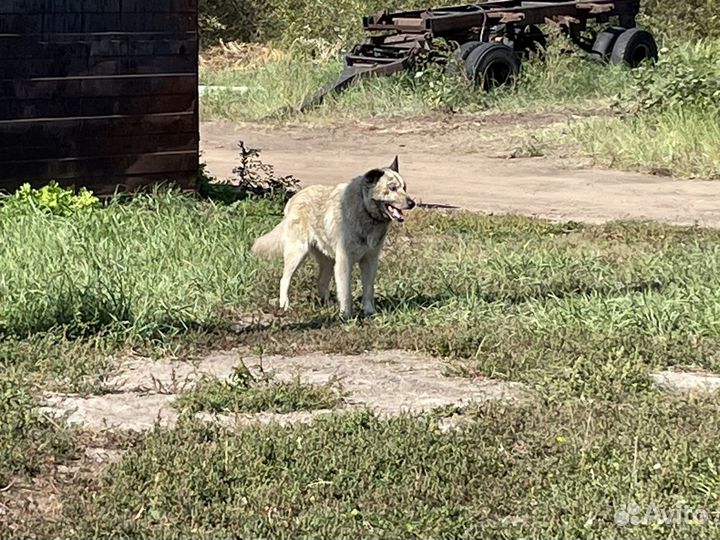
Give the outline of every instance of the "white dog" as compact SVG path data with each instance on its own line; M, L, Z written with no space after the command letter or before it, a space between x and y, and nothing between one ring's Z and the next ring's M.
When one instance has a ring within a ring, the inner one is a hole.
M362 307L366 316L374 313L374 286L380 253L391 221L404 222L403 210L412 209L416 203L407 195L405 182L398 172L397 156L390 167L371 170L349 182L334 186L309 186L292 197L285 207L283 220L272 231L257 239L252 248L252 254L268 258L282 253L284 260L284 270L280 285L280 308L289 309L289 288L292 277L309 253L313 253L319 264L318 293L322 302L329 302L329 284L334 272L341 317L352 316L352 266L359 262L363 284Z

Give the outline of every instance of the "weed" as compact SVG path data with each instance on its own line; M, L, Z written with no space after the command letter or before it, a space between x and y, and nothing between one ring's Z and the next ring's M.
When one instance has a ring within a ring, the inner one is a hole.
M66 217L98 207L101 203L92 193L85 188L81 188L76 195L72 189L62 188L56 182L52 181L40 189L33 189L30 184L25 184L12 195L4 197L0 200L4 212L21 212L31 209L55 215Z
M673 508L678 502L713 514L717 511L718 399L666 400L651 398L626 404L575 402L527 406L488 404L471 412L473 421L454 433L440 433L435 419L380 419L367 412L333 415L306 426L280 427L251 427L234 430L187 421L174 430L157 430L108 471L99 487L76 491L64 502L64 514L53 530L65 537L253 537L354 537L407 538L548 537L622 536L642 539L649 534L644 527L618 529L614 514L628 503ZM717 535L714 520L695 531L690 524L678 523L663 529L663 536Z
M223 181L219 181L208 176L204 164L200 164L198 193L203 197L228 204L247 199L259 199L263 198L285 202L300 189L300 180L291 175L283 176L277 176L272 165L262 162L259 158L260 152L256 149L246 147L242 141L238 142L239 153L239 165L232 170L236 177Z
M319 386L302 383L298 377L289 382L274 382L266 378L260 379L254 377L243 364L235 368L229 380L220 380L209 377L204 378L195 389L181 395L174 404L179 410L194 413L202 411L216 413L230 412L239 413L273 412L282 413L303 410L332 409L340 403L339 393L330 385Z

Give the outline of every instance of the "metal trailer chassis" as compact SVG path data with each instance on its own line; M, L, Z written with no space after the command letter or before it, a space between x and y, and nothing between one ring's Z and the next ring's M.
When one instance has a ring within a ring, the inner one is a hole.
M538 1L500 0L422 10L390 12L386 11L363 18L363 27L369 35L346 55L344 70L338 79L328 84L303 102L300 109L305 110L321 102L328 93L343 90L359 77L390 75L437 56L433 50L433 41L440 38L457 46L455 56L464 66L467 75L486 88L506 83L519 72L521 59L533 51L541 52L547 40L538 25L553 25L568 36L573 43L596 59L635 66L647 59L657 59L657 47L651 33L636 27L636 17L640 8L640 0L602 0L580 1L550 0ZM581 34L588 29L588 21L607 24L613 18L617 24L587 38Z

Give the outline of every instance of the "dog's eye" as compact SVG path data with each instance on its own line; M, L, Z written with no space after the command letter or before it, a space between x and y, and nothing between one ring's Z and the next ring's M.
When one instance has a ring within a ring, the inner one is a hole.
M398 186L393 184L391 185L389 185L389 190L393 192L396 192L398 190Z

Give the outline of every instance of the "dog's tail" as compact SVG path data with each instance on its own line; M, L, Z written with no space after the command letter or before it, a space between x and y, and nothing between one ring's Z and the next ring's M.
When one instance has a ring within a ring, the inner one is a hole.
M255 256L268 259L282 255L282 243L284 228L284 221L282 221L268 233L258 238L253 245L250 252Z

